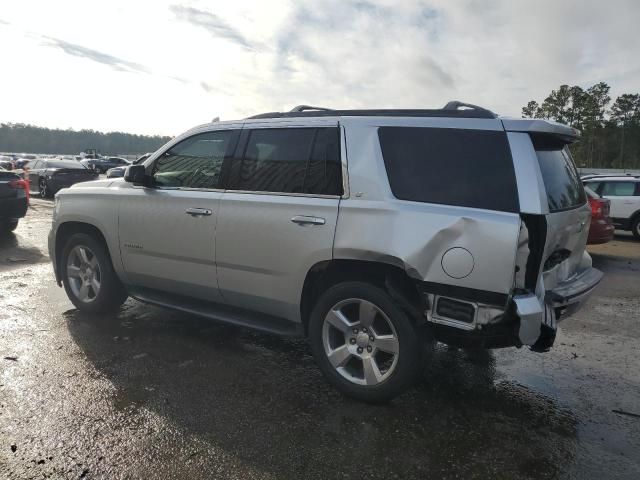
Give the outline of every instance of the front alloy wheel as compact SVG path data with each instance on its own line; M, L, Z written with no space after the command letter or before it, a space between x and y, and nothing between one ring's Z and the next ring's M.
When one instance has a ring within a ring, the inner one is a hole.
M116 310L127 299L127 294L113 267L105 243L94 236L83 233L75 233L65 242L60 260L61 274L65 290L72 303L80 310L91 313L103 313Z
M66 272L69 285L73 293L80 302L89 303L95 300L100 292L101 284L101 272L99 263L95 254L86 246L76 245L68 255Z

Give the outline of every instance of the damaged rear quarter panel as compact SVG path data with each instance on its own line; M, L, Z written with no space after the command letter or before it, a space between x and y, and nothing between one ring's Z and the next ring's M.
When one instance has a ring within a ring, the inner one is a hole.
M402 267L412 279L500 293L509 293L513 284L516 248L521 220L517 214L504 213L396 200L378 201L348 199L341 202L334 249L334 258L347 258L382 262ZM467 277L455 279L446 274L442 265L442 256L452 247L463 247L473 255L473 269Z
M387 263L403 268L409 276L418 280L507 294L511 291L514 279L515 259L520 228L519 214L400 200L392 194L380 148L377 132L380 120L350 122L347 117L341 123L345 126L350 188L350 196L341 200L334 244L334 258L365 260ZM450 119L385 119L385 124L419 126L470 128L501 130L502 124L496 120L458 119L454 122ZM473 271L463 278L452 278L445 273L442 264L442 256L452 247L463 247L473 255Z

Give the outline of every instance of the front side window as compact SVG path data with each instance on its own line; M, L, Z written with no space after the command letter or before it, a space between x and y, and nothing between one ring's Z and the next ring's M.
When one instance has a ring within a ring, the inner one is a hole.
M509 212L519 212L519 203L514 169L505 132L478 130L414 127L380 127L378 133L382 152L392 192L397 199Z
M230 154L235 146L235 142L238 132L231 130L208 132L195 135L183 141L172 147L158 158L154 164L153 179L155 185L160 187L211 189L221 188L221 172L224 159Z
M605 196L634 196L635 192L635 182L625 182L621 181L619 182L605 182L603 188L601 195Z
M228 189L234 190L281 193L301 193L331 195L342 195L339 130L336 126L328 128L310 128L256 129L249 132L243 154L238 158L233 160L230 171Z

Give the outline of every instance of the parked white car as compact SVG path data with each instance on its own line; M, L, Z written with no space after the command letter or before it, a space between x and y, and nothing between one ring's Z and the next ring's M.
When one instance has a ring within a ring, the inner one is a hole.
M582 177L583 183L592 190L602 197L610 200L610 214L617 229L631 231L636 239L640 240L640 176L622 175L588 175Z
M199 126L175 138L140 165L128 166L124 179L110 179L78 184L57 194L49 246L56 277L78 309L92 313L116 309L129 297L222 321L281 334L306 336L325 378L344 393L366 401L386 401L408 387L420 372L426 347L436 340L455 345L491 348L528 345L535 351L547 351L554 342L558 321L576 311L602 278L585 250L591 211L567 146L579 133L570 127L543 120L507 120L474 105L451 102L440 110L332 110L301 106L290 112L263 114L240 121L217 122Z

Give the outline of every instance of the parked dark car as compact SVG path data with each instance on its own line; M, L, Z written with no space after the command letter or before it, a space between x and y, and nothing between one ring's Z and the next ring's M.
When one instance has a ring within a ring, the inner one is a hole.
M6 232L15 230L20 219L26 215L27 207L26 182L22 179L16 173L0 168L0 234Z
M14 168L14 162L9 159L9 157L0 157L0 168L2 168L6 170L13 170Z
M83 165L75 161L53 160L38 160L32 161L27 165L30 184L30 191L39 193L42 198L47 198L51 197L59 190L70 186L76 183L98 179L98 174L94 171L88 169Z
M80 162L86 167L99 173L104 173L108 170L115 167L126 166L130 165L130 162L123 158L119 157L102 157L104 158L90 159L85 159Z
M125 173L126 169L128 165L122 166L112 168L107 171L107 178L116 178L123 177ZM134 161L132 164L135 165L142 163L153 154L151 153L146 153Z
M599 244L606 243L613 239L615 227L610 216L610 200L601 197L586 186L585 189L592 212L591 223L587 243L590 244Z

